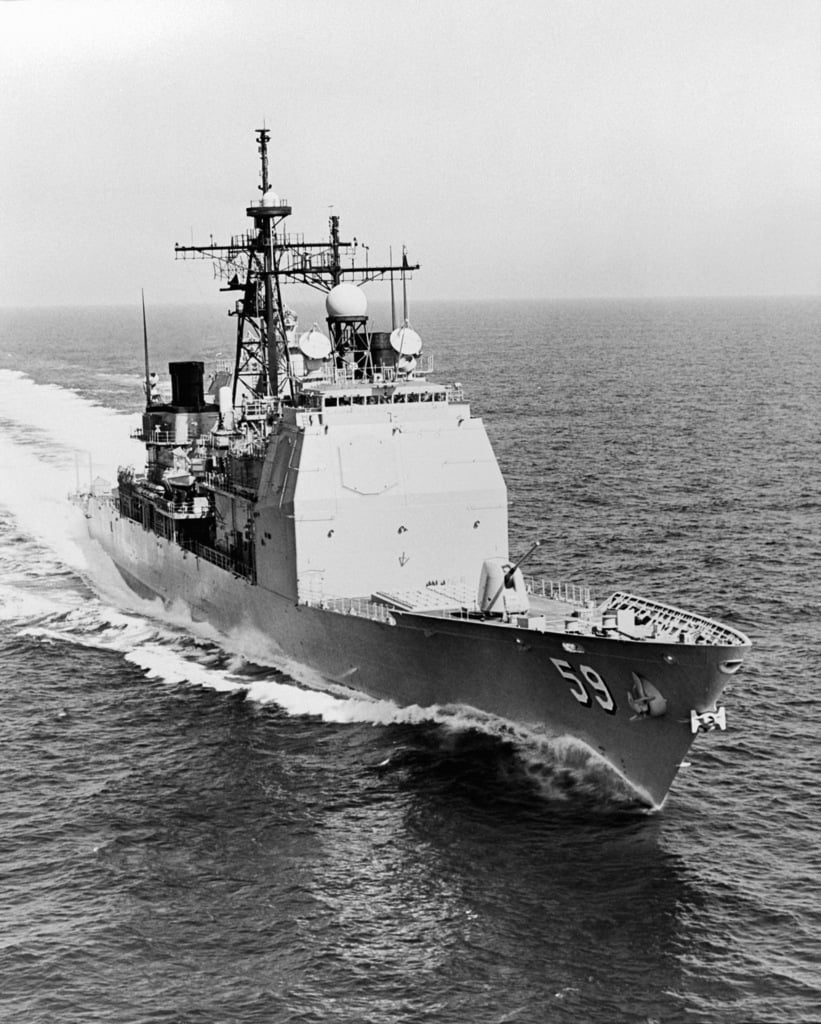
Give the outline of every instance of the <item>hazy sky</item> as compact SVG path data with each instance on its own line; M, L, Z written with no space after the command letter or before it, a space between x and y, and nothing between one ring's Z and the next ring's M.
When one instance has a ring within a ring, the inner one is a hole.
M0 117L4 154L0 172L0 305L138 303L141 286L152 303L218 299L208 263L174 263L173 242L221 240L246 228L245 205L257 196L258 166L253 130L265 122L274 134L270 175L275 188L294 208L290 229L325 235L330 205L342 216L343 233L366 241L375 260L404 244L422 267L412 286L417 298L819 294L821 290L821 2L817 0L601 0L15 0L0 0Z

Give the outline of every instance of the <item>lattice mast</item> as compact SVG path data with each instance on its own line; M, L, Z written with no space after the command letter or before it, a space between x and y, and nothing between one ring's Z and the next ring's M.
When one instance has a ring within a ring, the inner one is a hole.
M287 365L286 329L277 276L277 227L291 212L291 207L271 191L268 174L268 157L267 146L271 135L265 128L256 131L261 164L260 202L258 206L249 207L246 212L254 221L257 232L256 249L257 263L261 254L261 267L253 274L251 259L245 285L245 298L238 328L237 361L235 376L235 401L237 382L243 379L241 372L242 351L245 346L246 326L242 321L253 314L246 311L249 298L259 298L259 283L261 277L263 298L262 309L256 308L257 322L250 326L260 337L261 376L256 389L258 398L278 397L280 392L280 359Z
M256 130L260 161L260 201L246 208L247 215L254 220L254 230L233 237L228 245L177 245L174 253L183 258L211 258L214 263L216 276L228 282L222 291L242 292L242 298L231 312L237 316L236 355L233 382L233 401L236 406L242 399L263 400L277 398L287 383L287 346L285 342L286 327L277 277L277 266L280 248L277 239L279 225L291 212L291 207L271 190L268 169L268 147L270 132L265 128Z

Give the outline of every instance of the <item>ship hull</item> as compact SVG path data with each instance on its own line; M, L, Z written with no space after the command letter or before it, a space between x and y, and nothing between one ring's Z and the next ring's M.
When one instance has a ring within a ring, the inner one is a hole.
M734 661L746 653L746 647L645 643L586 636L576 641L564 633L530 631L491 625L481 621L396 612L385 621L303 605L234 574L121 516L110 499L91 497L85 510L90 536L101 545L129 586L142 597L159 597L166 603L183 602L195 620L205 620L227 638L239 634L256 656L297 667L296 677L309 684L314 679L299 674L300 667L330 682L405 706L466 706L552 737L569 737L588 748L631 785L640 800L650 806L660 806L693 739L690 714L713 709ZM637 678L652 684L666 699L666 712L658 717L637 715L629 699Z

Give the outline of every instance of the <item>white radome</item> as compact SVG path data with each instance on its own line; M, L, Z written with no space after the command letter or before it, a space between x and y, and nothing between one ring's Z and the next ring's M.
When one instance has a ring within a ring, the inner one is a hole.
M298 343L299 349L304 356L309 359L326 359L330 355L332 347L329 338L314 326L312 329L300 335Z
M390 343L395 352L405 356L416 356L420 353L422 346L422 340L420 335L410 327L404 326L394 329L390 336Z
M278 195L270 188L268 191L264 193L260 201L260 205L264 207L276 207L280 205L280 200Z
M326 297L326 310L330 318L355 318L367 316L367 297L361 289L352 283L342 283L335 286Z

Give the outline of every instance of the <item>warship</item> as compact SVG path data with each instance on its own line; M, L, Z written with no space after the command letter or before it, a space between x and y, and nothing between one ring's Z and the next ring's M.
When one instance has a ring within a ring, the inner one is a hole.
M269 130L258 129L260 195L245 209L252 226L224 244L175 245L177 259L211 259L236 318L236 357L212 368L197 360L169 363L170 395L151 366L145 337L145 407L136 437L146 445L145 467L119 467L116 485L96 486L78 496L91 538L100 544L128 585L143 597L183 603L194 620L205 620L225 637L239 632L278 664L303 667L313 683L425 709L468 709L542 736L570 739L577 750L621 776L641 805L660 807L696 735L726 726L725 708L716 702L751 645L743 634L706 617L617 589L598 603L587 588L525 575L530 550L514 558L509 549L507 488L481 419L473 414L459 383L440 383L407 314L407 282L415 269L403 245L401 260L371 265L365 247L341 238L338 215L330 215L328 238L315 243L284 229L292 207L269 186ZM282 293L295 284L324 293L327 320L304 331ZM391 329L377 330L369 321L365 284L390 285Z

